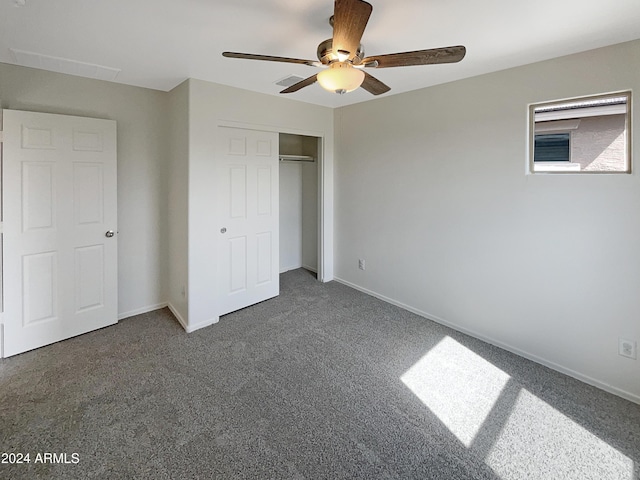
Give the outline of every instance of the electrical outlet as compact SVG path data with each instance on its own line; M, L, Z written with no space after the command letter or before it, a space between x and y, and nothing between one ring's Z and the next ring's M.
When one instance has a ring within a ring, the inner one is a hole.
M620 338L619 339L619 355L633 359L637 359L637 345L636 341Z
M366 268L365 260L363 259L359 259L358 261L358 265L359 269L364 271Z

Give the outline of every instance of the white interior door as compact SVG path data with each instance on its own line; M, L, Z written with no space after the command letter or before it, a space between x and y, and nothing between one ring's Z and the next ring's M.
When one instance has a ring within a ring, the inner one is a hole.
M3 210L4 356L10 356L106 326L117 322L117 264L116 125L114 121L19 111L3 110Z
M279 295L279 204L278 133L223 127L218 127L216 160L218 164L217 186L220 223L218 227L218 282L220 297L219 316Z

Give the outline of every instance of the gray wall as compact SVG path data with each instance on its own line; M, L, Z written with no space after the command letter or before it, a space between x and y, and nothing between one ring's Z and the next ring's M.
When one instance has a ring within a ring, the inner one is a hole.
M118 290L119 300L118 311L121 318L165 305L166 299L164 280L168 274L165 259L167 255L167 184L166 171L168 142L167 137L167 94L163 92L4 64L0 64L0 97L2 108L117 120L118 162Z
M640 41L636 41L345 107L335 111L336 150L335 203L336 278L538 361L640 402L640 362L618 356L618 337L640 339L640 183L639 173L611 175L527 175L528 104L629 89L640 92ZM633 144L640 145L639 129L633 128ZM358 258L366 259L367 270L358 270ZM639 118L636 100L633 113Z

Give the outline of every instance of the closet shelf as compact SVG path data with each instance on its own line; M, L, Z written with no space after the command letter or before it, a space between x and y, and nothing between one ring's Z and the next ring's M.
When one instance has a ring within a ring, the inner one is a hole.
M279 156L279 160L282 161L295 161L310 162L314 162L315 160L316 159L312 156L300 155L290 155L280 154Z

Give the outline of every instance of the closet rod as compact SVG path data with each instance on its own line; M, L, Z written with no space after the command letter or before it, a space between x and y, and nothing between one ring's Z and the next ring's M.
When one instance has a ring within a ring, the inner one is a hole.
M311 156L297 155L279 155L279 160L282 161L294 161L311 162L315 162L315 158Z

